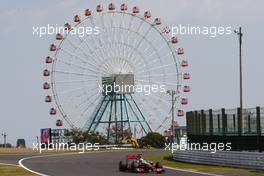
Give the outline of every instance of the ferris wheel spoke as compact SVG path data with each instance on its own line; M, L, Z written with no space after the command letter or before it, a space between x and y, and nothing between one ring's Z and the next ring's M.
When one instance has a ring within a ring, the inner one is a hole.
M93 92L91 91L96 90L96 86L95 88L89 89L89 91L85 90L81 92L82 93L75 96L76 97L68 96L67 95L68 100L65 101L65 104L70 103L68 104L72 104L73 100L74 102L73 98L77 98L75 97L80 98L84 96L89 94L86 92ZM78 90L80 90L79 88ZM96 95L95 93L94 95Z
M139 31L141 28L143 24L143 20L141 20L139 25L136 31L135 32L137 35L139 32ZM141 41L140 40L138 44L136 43L137 41L135 38L133 41L133 44L131 45L136 46L141 45ZM147 36L149 31L151 30L149 29L150 30L146 32L144 36L146 37ZM142 39L142 38L141 37L141 39Z
M127 44L124 42L122 43L125 45L130 45L128 46L133 47L133 51L129 52L132 53L134 50L135 52L138 48L139 47L135 47L129 44ZM124 28L116 28L119 29L129 31L128 29ZM144 38L144 37L142 34L140 37ZM136 32L134 31L130 31L134 33ZM126 51L126 49L123 49L123 51ZM130 59L132 58L127 57ZM150 43L150 41L147 42ZM137 35L139 35L138 33ZM123 64L125 64L124 62ZM154 46L153 45L153 47L154 47ZM124 55L125 55L125 54L124 53Z
M157 62L158 61L159 61L171 55L172 55L171 51L170 53L159 58L157 58L153 59L150 63L150 65ZM151 57L151 53L149 56L146 57L149 58Z
M138 43L136 45L136 49L137 49L141 46L142 42L146 37L152 29L152 28L151 26L143 36L145 37L142 37ZM129 56L129 59L134 53L134 51L132 51ZM137 31L136 33L138 33Z
M160 85L172 85L177 86L177 88L181 86L182 85L180 85L176 83L163 82L155 81L151 81L139 79L135 80L138 82L148 83L152 83L153 84L154 83Z
M142 58L143 62L143 66L142 67L144 68L148 67L147 66L147 60L146 62L147 58L145 58L141 52L133 46L128 44L125 44L123 43L124 46L128 46L126 47L133 48L131 49L135 51L134 52L138 53L138 55ZM127 59L128 61L124 64L123 65L124 67L126 63L129 62L130 62L130 60L132 61L133 64L136 65L140 64L140 60L138 60L138 57L135 57L135 59L132 59L129 60L130 59ZM141 67L140 65L138 68L142 68Z
M149 105L149 104L153 105L151 106L155 108L152 109L157 109L157 112L163 112L163 109L158 105L160 104L157 104L153 103L157 101L156 100L160 102L164 102L164 103L169 105L167 106L171 105L169 103L161 99L161 97L159 97L155 95L154 94L155 97L150 96L150 98L153 100L147 99L145 100L149 103L145 103ZM144 104L143 100L142 100L138 98L142 103L143 104Z
M102 36L104 39L107 32L106 31L106 27L104 21L104 14L103 14L100 16L102 28L104 32L103 32ZM106 55L110 58L109 52L101 52L103 58L104 55ZM103 44L100 46L103 46L103 49L106 49ZM101 34L100 37L100 42L102 39L101 38ZM107 37L109 36L108 34ZM105 54L102 54L103 53Z
M68 51L61 48L60 47L60 51L61 51L67 54L73 58L78 58L78 60L84 62L82 63L87 63L87 61L85 59L81 58L78 56Z
M107 58L111 58L111 53L114 51L110 50L111 51L108 50L108 52L103 52L102 50L98 50L100 53L101 57L105 57L107 55L106 59ZM102 21L103 25L102 23L104 32L103 35L104 33L104 37L108 32L109 33L109 31L107 31L104 23L104 20ZM101 48L107 50L107 47L106 49L105 45L101 44ZM99 38L99 39L102 44L102 41L101 34ZM105 14L102 14L101 19L103 19L104 15ZM111 32L109 36L109 34L107 36L107 39L110 35L111 36ZM110 40L108 39L110 42L111 40L110 38ZM110 66L109 66L110 68L112 67Z
M95 28L96 26L94 22L94 17L91 17L90 20L91 20L92 28ZM91 35L92 38L95 46L98 47L97 43L94 38L94 35ZM99 45L100 47L100 44Z
M93 106L90 105L95 105L96 100L98 100L99 99L101 95L99 95L92 101L90 101L90 103L85 109L81 111L80 116L84 116L87 111Z
M83 67L82 65L76 64L72 62L68 62L61 59L58 59L58 62L61 62L69 66L73 66L77 68L79 68L83 70L88 70L92 72L97 74L99 72L96 70L92 69L88 67Z
M65 84L70 83L68 84L73 83L80 83L84 82L82 83L94 81L98 81L98 79L86 79L84 80L77 80L63 81L57 81L56 84Z
M89 58L92 58L92 60L96 61L94 60L97 60L93 58L98 58L97 59L101 61L99 62L103 62L103 60L101 58L96 52L92 51L90 52L90 56L85 55ZM87 46L88 48L89 46L86 41L85 39L84 41ZM101 71L105 72L107 75L107 72L103 70ZM93 53L94 55L97 57L93 57ZM97 49L96 47L95 49ZM98 65L100 65L99 63ZM97 64L97 61L96 62Z
M88 48L89 52L89 53L88 55L85 51L84 52L82 48L82 51L86 57L91 58L96 64L97 62L97 60L92 57L91 56L93 49L92 50L90 46L92 46L88 44L86 40L90 38L92 36L90 35L86 35L88 36L84 38L86 39L81 39L79 35L77 35L77 36L81 43L84 43L87 48ZM87 27L84 23L83 26L83 27ZM97 58L100 59L100 56L99 58L97 54ZM94 38L91 39L94 41ZM96 48L97 48L97 46L93 47ZM94 43L95 45L95 42L91 42ZM80 47L81 49L81 44Z
M165 76L178 76L176 75L181 76L182 74L168 73L167 72ZM164 76L164 74L152 74L151 77L159 77ZM148 75L140 75L139 78L143 78L148 77Z
M72 72L59 70L55 70L52 72L63 74L71 75L75 75L89 77L97 77L97 75L88 74L77 72Z
M98 97L97 95L93 101L90 100L88 101L89 103L85 109L81 111L82 112L78 115L77 116L76 120L73 122L75 123L82 119L87 111L93 106L91 105L97 105L95 104L96 100L98 100L101 95L98 95Z
M131 29L132 28L132 24L134 20L134 19L132 15L129 21L129 24L128 29ZM126 37L127 35L126 39L128 42L126 43L129 43L129 32L131 31L127 30L127 34Z
M148 44L150 47L151 45L151 47L157 56L160 58L159 53L158 55L157 50L154 46L150 41L146 39L146 34L147 34L149 33L151 29L150 27L150 30L147 31L145 35L142 35L138 33L135 31L124 28L120 28L123 30L129 31L134 33L138 35L140 35L138 36L142 39L138 42L141 43L145 38L145 40ZM135 49L134 47L134 50L130 52L128 58L131 59L130 57L134 54L134 51L138 49L140 45L137 45Z
M97 67L97 66L89 62L87 62L87 60L82 58L75 54L69 52L63 49L60 50L66 53L71 56L73 57L71 58L78 58L78 60L79 60L86 64L92 65L93 67Z
M90 87L90 85L86 85L86 86L79 87L77 88L64 91L60 91L62 92L58 91L57 94L60 94L61 95L70 93L81 90L85 88ZM97 87L92 87L95 88L99 88Z
M166 64L168 65L164 65L152 68L148 70L149 71L151 71L163 68L168 67L173 65L171 64ZM143 71L141 72L138 73L143 73L147 71L145 71Z
M93 97L97 95L98 96L94 98L98 98L101 94L99 93L95 94L91 95L93 96L89 96L89 97L82 101L77 105L76 104L76 108L78 108L86 103L86 102L90 102L90 101ZM91 89L93 90L89 90L92 91L96 89ZM94 102L93 100L92 102ZM95 99L95 100L96 100L97 99Z
M96 47L94 48L100 48L98 47L103 46L100 36L100 34L98 38L99 44L99 46L98 46L96 41L95 40L94 35L91 35L93 42L94 43ZM93 28L95 28L95 25L93 17L89 18L91 19L91 23ZM105 54L101 52L100 54L103 58L104 55ZM97 55L98 58L102 58L101 57Z
M100 65L103 65L101 64L105 65L106 69L107 67L108 73L109 71L112 72L113 70L113 69L111 65L110 66L108 62L106 62L108 58L109 59L110 58L108 54L108 56L100 54L101 52L102 54L102 51L105 47L102 46L97 48L92 52L96 55L99 55L97 54L101 55L101 57L99 56L97 57L104 58L104 60L100 59L101 61Z

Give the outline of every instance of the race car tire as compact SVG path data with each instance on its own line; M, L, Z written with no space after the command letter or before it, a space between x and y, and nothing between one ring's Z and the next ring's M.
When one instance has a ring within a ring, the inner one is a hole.
M121 160L119 163L119 171L126 171L127 169L126 163L125 165Z
M155 165L155 168L163 168L162 164L159 162L158 161Z
M139 166L139 164L133 161L131 164L131 168L132 172L137 172L137 170L136 170Z

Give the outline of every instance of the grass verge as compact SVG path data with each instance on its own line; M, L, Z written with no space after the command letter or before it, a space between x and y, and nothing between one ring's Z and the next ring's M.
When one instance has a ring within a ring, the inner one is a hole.
M13 166L9 165L1 165L0 163L0 175L3 176L33 176L35 175L27 171L21 167L17 165L18 166L13 165L15 166L11 165Z
M155 162L159 161L165 166L182 169L194 171L210 173L219 174L221 174L247 176L264 176L264 171L260 171L251 169L245 169L235 168L216 166L211 166L207 165L195 164L180 162L173 161L171 158L171 154L161 154L163 155L149 156L144 156L144 159L149 160Z

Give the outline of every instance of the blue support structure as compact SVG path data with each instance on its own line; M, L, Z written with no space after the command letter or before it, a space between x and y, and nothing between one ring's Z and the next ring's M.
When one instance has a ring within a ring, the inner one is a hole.
M115 134L118 131L117 126L120 125L121 127L121 132L120 136L116 135L114 136L116 137L115 142L117 143L119 137L123 137L124 130L128 130L130 134L134 135L131 129L132 122L134 125L139 124L142 130L146 134L152 131L150 126L146 120L145 116L144 116L142 111L137 104L135 100L131 94L112 94L108 95L103 95L103 97L96 108L94 112L90 118L89 122L86 123L84 129L89 131L89 132L93 133L99 129L100 125L107 124L107 135L108 141L110 138L110 130L113 123L115 126ZM125 119L124 117L125 114Z

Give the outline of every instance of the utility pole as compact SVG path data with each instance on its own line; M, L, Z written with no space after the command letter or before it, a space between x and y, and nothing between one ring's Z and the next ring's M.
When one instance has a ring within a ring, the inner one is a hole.
M242 38L243 36L242 29L243 28L239 27L239 30L235 30L234 32L238 35L239 39L239 56L240 78L240 109L241 119L242 127L241 125L242 130L242 134L243 134L244 128L243 110L243 79L242 64Z
M4 131L4 133L2 133L2 135L4 138L4 148L6 148L6 139L7 135Z
M174 98L176 94L176 91L174 90L168 90L167 93L168 94L171 96L172 107L171 108L172 113L171 128L171 144L175 143L174 142L174 120L175 122L174 117L174 110L175 98Z

